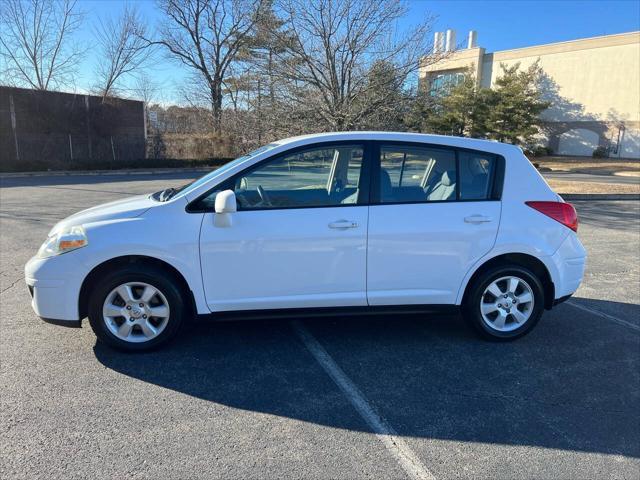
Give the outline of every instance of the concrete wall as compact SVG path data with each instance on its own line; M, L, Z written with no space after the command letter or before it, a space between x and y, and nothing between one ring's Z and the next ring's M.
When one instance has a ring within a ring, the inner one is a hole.
M544 72L542 86L545 98L553 104L542 116L549 128L548 138L550 147L559 154L585 155L594 143L594 136L584 132L588 130L597 136L597 145L610 148L610 156L640 158L640 32L634 32L489 53L479 48L460 50L446 60L422 69L421 74L423 78L452 69L460 70L468 66L474 65L480 85L490 88L501 74L500 64L511 65L518 63L525 69L538 60ZM475 66L481 57L481 69Z
M482 69L485 53L485 48L476 47L469 49L463 49L449 54L442 60L434 64L428 65L422 65L419 70L419 77L423 80L441 73L450 72L461 72L472 67L476 80L480 83L482 76Z

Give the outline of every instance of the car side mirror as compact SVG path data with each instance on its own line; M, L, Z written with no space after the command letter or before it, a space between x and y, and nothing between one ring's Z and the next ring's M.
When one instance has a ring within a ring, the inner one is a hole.
M216 194L215 205L214 226L223 228L232 226L232 214L237 212L237 206L235 193L231 190L225 190Z

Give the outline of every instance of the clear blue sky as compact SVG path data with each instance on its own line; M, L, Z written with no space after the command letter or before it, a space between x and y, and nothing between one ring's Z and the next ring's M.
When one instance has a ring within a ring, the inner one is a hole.
M640 30L640 0L514 0L510 1L500 0L411 0L409 4L410 14L399 24L400 28L407 28L415 21L429 14L436 16L435 30L442 31L448 28L456 30L458 43L463 42L470 29L478 31L478 45L485 48L488 52L594 36ZM164 102L181 101L174 93L174 87L184 79L186 72L160 55L148 73L160 84L161 97L157 100ZM102 17L118 14L125 2L121 0L80 0L79 5L87 14L85 24L80 34L82 43L92 45L92 26ZM152 24L160 20L155 0L130 0L129 3L136 4L147 23ZM99 59L90 54L82 65L78 82L81 90L86 90L91 86L92 67Z
M417 16L430 12L438 16L435 26L437 30L456 29L458 43L465 38L469 30L476 30L478 34L478 44L489 52L588 37L640 30L640 0L542 0L534 1L514 0L510 1L496 0L491 1L445 0L415 0L411 2L411 14Z

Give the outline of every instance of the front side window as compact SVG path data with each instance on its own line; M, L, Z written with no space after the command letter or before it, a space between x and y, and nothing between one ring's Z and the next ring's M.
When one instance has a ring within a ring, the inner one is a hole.
M332 206L356 203L359 191L358 187L363 160L363 147L359 145L343 145L317 147L279 157L260 166L245 175L241 175L235 180L234 189L240 210L305 207Z
M380 203L405 203L444 201L456 200L456 164L455 153L450 150L443 150L435 148L394 146L382 146L380 151L379 192Z
M323 146L280 156L259 166L252 170L235 178L231 187L235 192L239 210L245 210L334 206L353 204L357 202L363 159L363 147L359 145L342 145L338 146Z
M265 145L249 153L227 163L194 181L184 185L176 189L172 194L183 193L188 194L206 183L213 178L220 175L255 156L265 152L278 146L278 143L270 143L272 144Z

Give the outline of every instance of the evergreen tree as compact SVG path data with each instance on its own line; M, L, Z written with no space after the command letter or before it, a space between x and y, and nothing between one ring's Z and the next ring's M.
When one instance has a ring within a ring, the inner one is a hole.
M404 129L403 121L407 108L409 99L403 85L403 79L398 76L397 67L390 62L381 60L374 63L370 69L366 80L367 84L362 96L357 103L358 107L362 112L362 120L358 128L373 130L383 130L396 131Z
M549 102L542 100L539 86L542 70L537 61L526 70L520 71L520 63L509 67L501 64L502 74L496 81L493 89L479 87L470 69L466 70L463 82L451 87L444 86L434 91L431 85L423 84L416 96L413 108L406 121L407 125L410 129L425 132L479 138L489 138L514 144L527 144L540 130L541 121L539 116L549 106Z
M477 87L476 80L471 71L466 70L463 81L457 85L449 88L448 93L439 97L435 107L435 114L427 118L427 125L434 132L451 135L475 137L484 137L486 133L484 122L486 115L486 91Z
M404 125L409 131L425 133L437 133L431 131L428 123L430 116L436 114L436 107L437 101L435 97L431 94L429 85L425 82L420 82L413 96L411 104L404 119Z
M280 62L286 61L286 51L290 37L285 30L285 22L277 16L273 0L261 0L261 7L257 12L255 27L239 54L241 62L237 63L232 77L225 81L226 92L230 98L233 109L233 130L238 140L247 144L246 150L289 134L282 122L283 114L282 94L279 90L278 71Z
M487 93L485 89L478 88L476 80L469 68L464 73L464 81L454 86L443 85L439 90L434 90L432 85L424 83L420 86L414 106L408 120L408 127L412 129L425 132L449 135L476 137L482 137L486 136Z
M538 133L541 124L540 115L551 103L542 100L539 85L542 70L537 61L526 70L521 71L519 62L509 67L501 63L502 75L495 81L495 87L487 94L487 114L486 120L489 137L504 142L515 144L524 144L529 143L532 137Z

